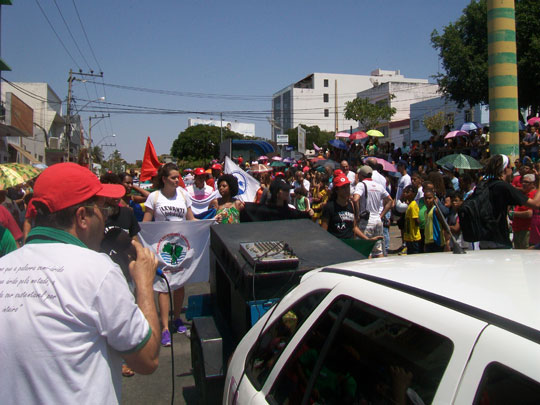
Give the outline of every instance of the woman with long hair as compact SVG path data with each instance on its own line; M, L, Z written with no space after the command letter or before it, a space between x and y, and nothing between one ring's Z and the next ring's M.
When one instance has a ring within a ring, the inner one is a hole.
M153 192L147 197L143 222L153 221L174 221L195 220L191 207L191 201L188 195L182 188L178 186L180 174L176 165L172 163L168 163L159 167L157 179L157 190ZM161 342L163 346L171 346L171 338L168 323L168 316L170 309L169 296L166 284L162 279L156 277L154 284L154 290L158 292L158 300L159 314L162 326L162 337ZM173 305L174 325L178 333L185 333L187 329L180 318L185 293L184 286L175 281L175 274L171 274L169 281L170 287L173 292Z
M244 203L234 197L237 195L239 190L238 185L238 181L234 175L230 174L224 174L218 178L217 184L219 192L221 196L218 200L218 204L217 213L215 219L217 223L240 223L240 212L244 207Z

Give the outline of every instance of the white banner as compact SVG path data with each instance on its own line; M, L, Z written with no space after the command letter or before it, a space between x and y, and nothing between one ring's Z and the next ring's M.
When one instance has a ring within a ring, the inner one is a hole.
M203 193L192 195L188 193L190 199L192 204L192 211L194 215L200 214L208 210L209 203L216 199L220 198L220 195L216 187L215 191L208 186L208 190ZM192 186L195 187L195 185Z
M247 202L253 202L255 198L257 192L260 187L260 183L253 177L242 169L232 161L229 157L225 157L225 162L224 173L233 175L237 178L238 182L239 191L237 197L240 201Z
M297 127L298 131L298 152L305 154L306 150L306 130L300 125Z
M198 221L183 221L143 222L139 223L141 229L139 237L144 246L150 248L156 255L159 261L158 267L161 268L171 287L171 291L189 283L208 281L209 277L209 253L210 227L215 220L200 220ZM157 276L154 285L154 291L167 292L166 282Z

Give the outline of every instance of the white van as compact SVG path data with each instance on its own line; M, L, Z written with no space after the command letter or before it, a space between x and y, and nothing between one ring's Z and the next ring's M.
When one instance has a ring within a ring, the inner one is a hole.
M483 404L519 404L540 403L540 254L536 251L494 250L490 251L473 251L466 254L436 253L351 262L315 270L304 275L299 285L264 315L244 337L237 347L228 367L223 404Z

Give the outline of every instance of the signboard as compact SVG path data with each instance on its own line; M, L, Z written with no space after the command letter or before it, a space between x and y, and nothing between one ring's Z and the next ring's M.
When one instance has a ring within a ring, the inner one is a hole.
M306 131L303 127L299 125L298 128L298 152L302 153L303 155L306 151Z
M276 137L276 141L277 145L288 145L289 141L289 137L288 134L277 134Z

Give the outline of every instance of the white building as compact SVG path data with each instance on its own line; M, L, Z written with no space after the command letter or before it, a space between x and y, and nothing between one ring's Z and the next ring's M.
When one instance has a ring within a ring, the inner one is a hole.
M0 158L2 162L9 160L24 163L43 163L50 164L63 161L65 152L61 150L61 138L65 130L65 122L62 112L62 101L47 83L27 83L18 82L11 84L3 82L1 98L5 103L6 113L5 120L6 124L22 129L26 136L22 136L2 138L0 149Z
M439 88L437 84L431 84L426 80L406 83L392 80L378 85L358 93L356 97L363 98L368 98L372 104L383 103L395 108L396 112L389 122L383 121L377 129L385 135L384 139L399 145L404 141L409 141L409 133L411 110L410 106L414 103L435 98L439 96L438 92ZM373 129L371 128L365 128L364 130Z
M418 79L406 78L398 71L391 71L376 69L369 75L336 74L330 73L312 73L301 80L287 86L273 95L272 115L272 140L276 141L274 135L286 132L289 128L294 128L301 124L309 126L317 125L321 130L330 131L342 131L358 126L355 121L345 119L344 114L345 103L356 98L357 93L389 81L403 83L427 83L427 79Z
M489 125L489 106L485 105L476 105L472 108L469 107L459 108L456 103L442 96L433 99L417 102L410 105L410 134L409 141L416 140L421 141L428 140L432 136L423 124L424 117L432 116L442 111L445 115L450 123L449 125L451 130L460 129L465 122L475 122L484 125Z
M249 137L255 137L255 124L251 123L244 123L236 121L227 121L217 120L209 119L211 120L196 118L188 118L188 127L199 125L208 125L226 128L234 132L236 132Z

